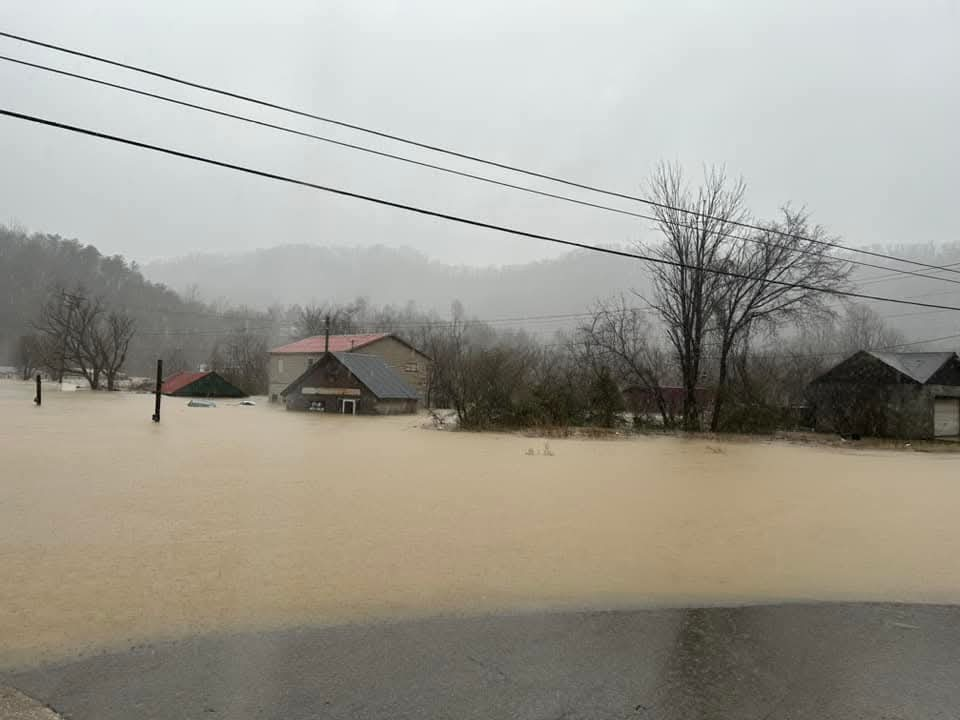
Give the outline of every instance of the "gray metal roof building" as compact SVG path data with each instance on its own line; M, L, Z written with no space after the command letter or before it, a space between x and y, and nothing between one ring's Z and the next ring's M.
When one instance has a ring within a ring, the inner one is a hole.
M920 383L925 383L950 360L956 355L952 352L912 352L906 353L867 351L872 356L906 376Z
M960 360L954 352L899 352L861 351L847 358L814 380L808 388L807 393L817 430L853 435L873 435L903 438L943 438L960 439Z
M375 395L381 399L411 399L416 400L418 396L415 390L379 356L342 352L331 353L362 383Z
M351 414L388 414L416 412L419 402L417 390L381 356L352 352L327 352L280 392L288 409Z

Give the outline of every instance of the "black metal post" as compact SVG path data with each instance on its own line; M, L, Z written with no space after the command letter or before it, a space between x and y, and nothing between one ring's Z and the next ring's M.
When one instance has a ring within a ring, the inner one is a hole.
M34 401L37 406L40 406L42 403L42 383L41 374L38 373L36 376L36 395Z
M161 398L162 376L162 359L158 359L157 364L157 368L155 392L155 411L151 419L158 424L160 421Z

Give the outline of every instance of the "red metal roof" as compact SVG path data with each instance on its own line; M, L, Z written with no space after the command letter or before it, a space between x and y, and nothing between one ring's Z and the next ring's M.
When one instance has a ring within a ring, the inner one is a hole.
M161 389L161 394L171 394L210 374L209 372L189 372L183 371L167 378L162 384Z
M376 333L372 334L361 334L329 335L329 352L348 352L368 345L389 335L389 333ZM270 354L322 354L325 349L325 336L319 335L294 342L271 350Z

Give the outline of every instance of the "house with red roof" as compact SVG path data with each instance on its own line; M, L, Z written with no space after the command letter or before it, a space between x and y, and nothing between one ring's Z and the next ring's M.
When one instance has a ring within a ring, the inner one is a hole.
M165 395L181 397L228 397L235 398L246 397L247 393L226 380L217 373L212 371L196 372L183 371L175 374L165 379L161 387L161 392Z
M429 357L405 341L390 333L369 333L361 334L321 335L307 338L275 348L270 351L269 368L269 394L271 401L279 400L282 392L327 353L352 353L357 352L382 358L405 382L415 390L420 398L424 398L431 361Z

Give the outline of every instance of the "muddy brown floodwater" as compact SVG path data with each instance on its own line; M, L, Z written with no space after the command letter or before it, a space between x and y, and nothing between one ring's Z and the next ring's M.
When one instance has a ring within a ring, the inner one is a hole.
M553 455L527 455L544 441L511 435L438 432L421 428L423 417L365 418L290 413L264 404L245 408L223 400L215 409L187 408L185 399L165 399L162 424L151 423L152 397L144 395L47 392L42 408L32 408L30 385L5 382L0 394L0 665L32 662L192 633L428 615L542 608L600 608L793 600L879 600L953 602L960 600L960 459L954 455L853 451L770 443L723 443L662 438L549 441Z

